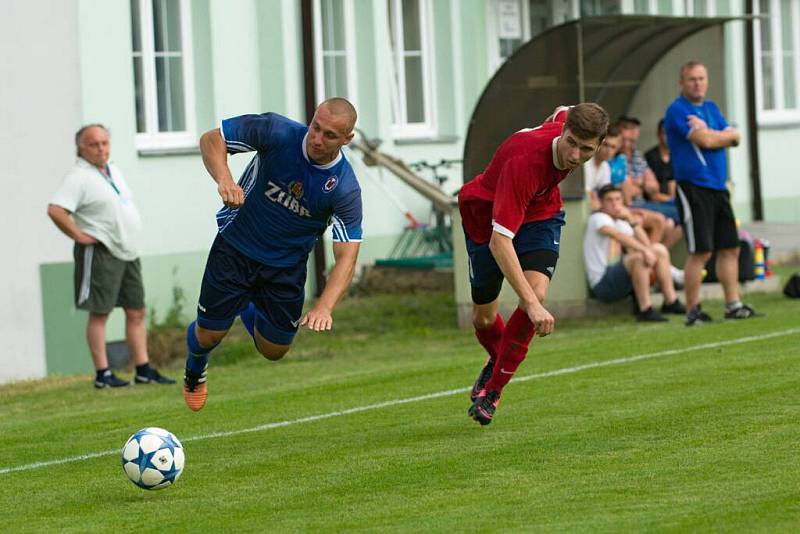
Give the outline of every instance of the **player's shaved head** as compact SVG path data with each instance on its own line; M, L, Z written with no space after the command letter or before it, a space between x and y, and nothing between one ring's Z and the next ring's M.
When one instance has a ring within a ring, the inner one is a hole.
M318 107L325 107L332 115L339 116L346 116L348 120L347 125L348 123L347 133L351 132L354 128L357 120L357 113L355 107L347 99L340 97L331 97L322 102Z

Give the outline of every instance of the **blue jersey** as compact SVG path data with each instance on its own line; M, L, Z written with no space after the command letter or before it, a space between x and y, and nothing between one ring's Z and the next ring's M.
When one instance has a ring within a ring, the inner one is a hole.
M305 262L316 241L331 223L333 242L360 242L362 238L362 212L361 191L353 170L341 151L335 160L325 165L315 165L306 154L307 127L275 113L266 113L261 115L245 115L222 120L221 130L229 154L256 151L255 155L245 169L239 181L245 196L244 204L238 210L225 207L217 213L219 232L229 244L247 256L263 264L276 267L286 267Z
M720 131L730 127L716 104L707 100L699 106L694 105L683 96L679 96L668 108L665 117L665 127L668 143L672 157L673 174L677 182L688 182L697 186L718 190L726 190L727 162L724 149L702 149L687 138L691 132L688 122L688 116L692 114L705 121L709 128Z

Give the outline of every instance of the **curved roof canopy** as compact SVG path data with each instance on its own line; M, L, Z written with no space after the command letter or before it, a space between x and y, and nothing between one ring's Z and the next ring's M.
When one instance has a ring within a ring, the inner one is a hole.
M472 115L464 148L464 183L483 171L501 142L513 132L539 123L559 105L590 101L599 103L614 117L624 114L647 74L668 51L692 34L739 18L697 18L642 16L604 16L582 18L549 29L519 48L499 69L484 90ZM583 195L581 189L574 194Z

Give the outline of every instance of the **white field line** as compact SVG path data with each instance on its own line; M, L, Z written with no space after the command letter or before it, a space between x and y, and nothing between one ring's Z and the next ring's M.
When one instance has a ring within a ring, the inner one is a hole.
M590 369L606 367L657 358L667 357L690 352L758 341L800 333L800 327L765 334L743 337L725 341L707 343L683 348L673 349L590 363L514 378L512 382L521 382L574 373ZM463 387L402 399L398 399L295 419L269 423L239 430L216 432L194 436L180 440L187 442L226 437L290 426L390 407L460 394L470 391L471 387ZM92 459L121 453L121 449L114 449L58 459L37 462L11 467L0 468L0 475Z

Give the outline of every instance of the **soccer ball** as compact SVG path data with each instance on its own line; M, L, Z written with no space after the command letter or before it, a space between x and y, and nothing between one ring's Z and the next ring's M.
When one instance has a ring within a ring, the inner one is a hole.
M150 427L138 431L129 438L122 451L122 467L128 478L139 487L148 490L161 489L174 483L182 473L185 458L182 446L177 437L165 429L154 427Z

